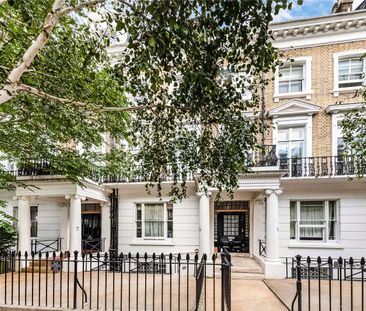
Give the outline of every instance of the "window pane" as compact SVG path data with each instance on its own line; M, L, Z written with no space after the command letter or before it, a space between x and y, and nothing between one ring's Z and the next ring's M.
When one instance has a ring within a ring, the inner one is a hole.
M313 227L315 228L311 228L305 227L307 228L301 227L300 230L300 240L323 240L323 234L324 228L319 228Z
M173 223L172 221L168 221L167 226L167 237L169 238L173 238Z
M322 201L311 201L307 202L304 201L300 202L300 224L307 225L320 225L324 224L324 202Z
M137 204L136 207L136 220L141 221L142 219L142 209L140 204Z
M300 128L292 128L291 134L291 138L292 140L296 140L303 139L304 133L303 135L304 131L304 128L302 127L298 127Z
M279 130L278 131L278 140L283 141L287 141L289 138L289 129L281 129Z
M286 82L280 82L279 85L279 92L280 94L289 93L290 89L290 84L287 80Z
M290 80L290 67L288 66L284 66L279 69L279 80L282 81L286 81Z
M31 220L31 237L37 237L38 235L38 206L31 206L30 214Z
M302 79L303 77L303 65L299 65L297 66L292 66L291 69L291 79L293 80L298 79Z
M295 158L298 157L303 157L304 152L303 143L304 145L303 141L297 142L296 140L295 142L291 142L291 157Z
M303 81L301 80L295 80L297 81L292 81L290 85L290 92L300 92L302 91L302 87Z
M296 239L296 228L297 212L296 203L295 201L291 201L290 204L290 239Z
M136 237L141 238L142 236L142 222L140 221L136 221Z
M162 204L145 204L145 236L148 237L164 237L164 205Z

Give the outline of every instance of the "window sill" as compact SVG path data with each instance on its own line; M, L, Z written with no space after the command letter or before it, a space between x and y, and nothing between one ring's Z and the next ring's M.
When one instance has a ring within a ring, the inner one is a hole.
M148 239L144 240L133 240L129 245L133 246L134 245L138 245L155 246L174 246L175 244L175 242L171 240L151 240Z
M343 245L337 243L331 244L333 243L307 243L293 242L288 245L289 248L314 248L318 249L322 248L329 249L342 249L344 248Z
M280 98L293 98L302 97L306 97L306 99L311 99L313 92L314 91L307 91L303 92L290 93L280 94L274 94L274 96L273 97L275 102L278 102Z
M338 97L340 95L338 94L345 93L354 93L358 90L362 88L362 86L359 86L355 87L351 87L338 89L334 89L333 92L334 97Z

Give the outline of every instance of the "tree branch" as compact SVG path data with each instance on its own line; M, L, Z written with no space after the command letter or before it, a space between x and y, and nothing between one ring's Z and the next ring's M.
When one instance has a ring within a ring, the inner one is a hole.
M79 107L89 107L87 106L93 107L94 110L105 112L129 112L136 111L153 108L157 107L157 105L132 106L120 107L106 107L102 105L98 104L93 104L84 102L76 101L69 99L58 97L47 93L37 89L31 86L23 84L19 84L16 89L17 91L26 92L35 95L35 96L58 102L65 104L70 104Z

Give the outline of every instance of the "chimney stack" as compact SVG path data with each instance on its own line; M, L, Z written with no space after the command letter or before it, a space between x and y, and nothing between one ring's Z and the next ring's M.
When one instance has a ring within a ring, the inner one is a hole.
M354 0L337 0L337 1L334 5L331 12L333 14L341 13L345 12L349 12L352 11L353 1Z

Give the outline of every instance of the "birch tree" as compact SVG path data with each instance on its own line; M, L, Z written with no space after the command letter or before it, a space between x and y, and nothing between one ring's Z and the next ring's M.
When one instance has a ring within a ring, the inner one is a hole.
M244 112L258 110L260 99L259 88L268 82L263 78L273 71L277 61L277 53L273 46L269 26L274 14L291 7L290 0L178 0L149 1L145 0L6 0L0 4L0 53L0 152L15 160L31 157L51 157L55 169L75 182L87 175L94 156L91 147L102 142L102 133L108 132L114 141L127 140L132 147L138 147L139 151L132 161L139 163L139 173L160 187L168 168L173 177L171 196L180 197L185 196L185 186L190 172L198 172L208 185L231 192L236 186L238 173L247 172L253 150L256 146L257 123L248 118ZM106 48L123 33L128 34L128 39L117 66L110 66ZM123 152L111 153L107 161L114 168L131 157ZM80 143L84 146L85 153L77 153L74 147ZM128 112L135 114L131 125ZM90 20L97 13L98 21Z

